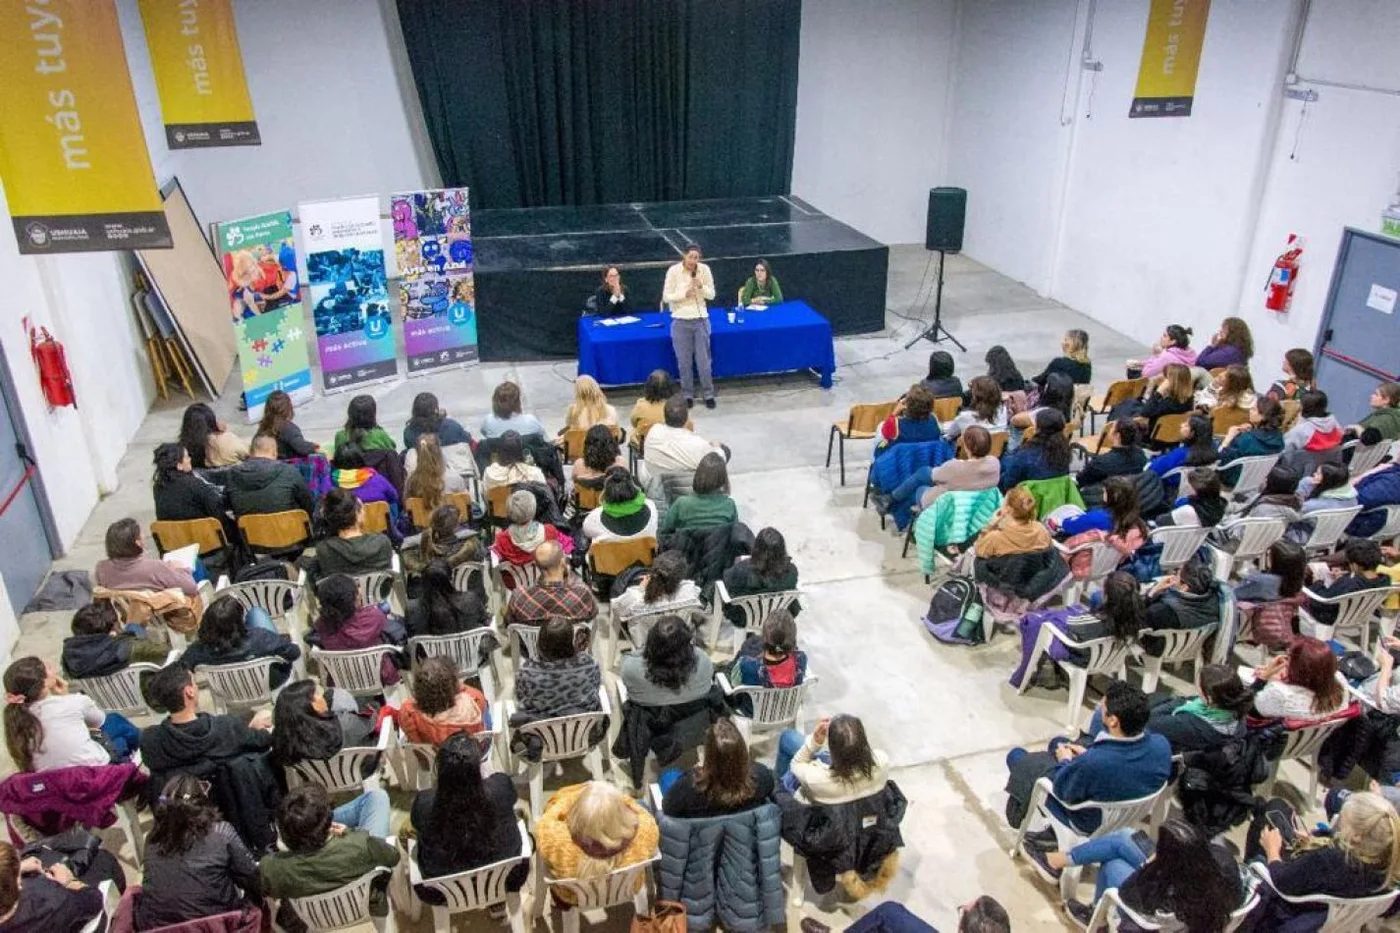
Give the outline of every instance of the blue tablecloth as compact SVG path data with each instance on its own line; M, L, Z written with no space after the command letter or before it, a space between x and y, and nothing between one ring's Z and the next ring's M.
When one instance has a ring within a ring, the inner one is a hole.
M723 378L813 369L820 375L822 388L830 388L836 364L830 322L802 301L788 301L763 311L745 311L743 324L729 323L726 309L710 309L712 361L713 377ZM643 384L652 370L663 369L678 377L678 369L670 338L670 315L656 312L637 315L639 322L606 326L596 317L582 317L578 323L579 375L591 375L602 385Z

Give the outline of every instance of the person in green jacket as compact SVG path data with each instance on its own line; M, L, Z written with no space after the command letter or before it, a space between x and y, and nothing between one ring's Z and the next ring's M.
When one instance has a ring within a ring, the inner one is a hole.
M1360 423L1349 428L1347 432L1357 436L1363 444L1378 443L1382 441L1388 442L1400 439L1400 382L1386 382L1378 385L1371 395L1369 402L1372 410Z
M755 266L753 275L749 277L738 293L738 304L745 307L752 305L769 306L780 303L784 300L781 288L766 259L760 259Z
M357 444L362 450L378 450L395 451L398 447L392 438L377 422L377 407L374 397L366 395L358 395L351 400L347 409L347 420L345 426L335 434L333 444L333 453L347 443Z
M688 529L706 529L731 524L738 521L737 507L730 496L726 464L721 453L713 452L705 455L696 468L692 484L693 494L679 497L666 511L658 530L662 534Z

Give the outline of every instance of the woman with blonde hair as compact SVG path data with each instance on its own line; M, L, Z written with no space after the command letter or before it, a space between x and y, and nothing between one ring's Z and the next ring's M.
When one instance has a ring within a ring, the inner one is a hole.
M1062 355L1051 360L1043 372L1031 378L1038 388L1044 388L1050 375L1060 373L1068 377L1074 385L1083 385L1092 382L1092 367L1088 351L1089 337L1086 331L1079 329L1069 329L1063 336L1061 345Z
M977 557L990 558L1022 553L1039 552L1051 547L1051 536L1045 525L1039 521L1036 501L1029 491L1018 486L1011 489L975 543L974 550Z
M1194 394L1195 390L1190 368L1180 364L1169 364L1155 383L1145 399L1128 399L1113 408L1108 419L1114 421L1133 418L1145 423L1145 435L1150 438L1158 418L1166 415L1183 414L1192 410L1195 404Z
M443 504L448 494L467 491L463 476L447 468L437 434L426 433L419 436L416 448L417 455L413 471L409 475L406 485L406 493L409 498L420 498L429 512L433 511Z
M566 412L564 431L575 430L587 430L595 425L617 426L618 422L616 409L608 401L597 381L590 375L581 375L574 382L575 393L574 400L569 406Z
M612 784L600 780L561 788L550 800L536 828L539 850L552 877L559 879L595 879L615 870L650 860L657 852L659 833L654 817ZM568 892L556 891L555 896L567 902L573 899Z

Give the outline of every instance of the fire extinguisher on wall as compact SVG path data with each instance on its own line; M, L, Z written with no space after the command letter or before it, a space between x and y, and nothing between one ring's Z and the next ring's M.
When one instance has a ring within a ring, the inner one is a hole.
M30 328L30 335L32 356L40 378L41 388L50 408L70 406L77 408L71 376L62 344L55 340L46 328Z
M1266 298L1265 305L1268 310L1281 313L1289 310L1296 283L1303 247L1303 240L1295 234L1290 234L1286 249L1275 261L1266 286Z

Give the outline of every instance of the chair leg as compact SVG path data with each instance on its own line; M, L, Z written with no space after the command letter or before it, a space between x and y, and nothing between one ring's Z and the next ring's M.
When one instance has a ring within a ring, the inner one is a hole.
M134 800L126 800L118 805L118 818L131 842L137 865L144 864L145 838L139 822L139 816Z
M1163 662L1161 658L1148 656L1144 662L1142 688L1144 693L1150 694L1157 689Z
M434 906L432 911L433 913L433 925L435 933L450 933L451 927L451 916L446 907L440 906Z
M562 924L564 933L579 933L580 927L580 912L578 908L568 908L563 911L563 917Z
M1067 728L1073 730L1078 728L1078 723L1082 714L1082 704L1086 692L1088 676L1085 672L1072 665L1065 665L1061 668L1066 670L1070 680L1066 719Z
M913 523L911 522L904 539L901 554L902 559L907 558L910 545L913 540Z
M832 426L829 432L828 445L825 462L825 469L830 467L832 455L836 437L839 432L835 426Z
M600 781L604 780L603 756L599 745L595 745L589 750L585 756L585 763L590 773L591 779Z
M1068 866L1062 871L1059 881L1060 896L1063 902L1067 902L1073 898L1076 892L1082 870L1081 866Z
M789 904L794 908L801 908L805 902L805 893L809 875L806 859L794 850L792 879L793 891Z
M532 821L537 823L542 815L543 781L543 763L532 763L527 765L528 769Z
M526 933L527 929L520 894L516 892L507 895L506 906L508 920L512 933Z

